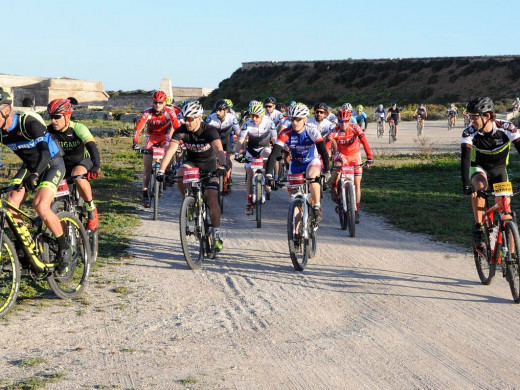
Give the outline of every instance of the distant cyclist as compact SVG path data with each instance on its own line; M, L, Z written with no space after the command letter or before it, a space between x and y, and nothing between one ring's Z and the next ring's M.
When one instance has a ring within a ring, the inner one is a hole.
M347 102L342 105L341 108L342 109L350 110L352 113L354 110L353 106L349 103ZM352 115L349 123L358 124L356 119L354 115Z
M472 205L475 223L473 234L473 241L476 246L480 247L484 246L483 213L485 206L485 199L477 195L475 191L484 191L495 183L508 181L507 167L511 144L515 146L516 150L520 153L520 134L515 126L510 122L496 119L493 101L487 97L474 99L467 103L466 110L472 124L462 132L461 151L461 172L463 191L466 195L472 195Z
M364 132L365 131L367 130L368 124L367 114L364 111L364 107L363 105L359 105L355 108L357 113L354 117L356 121L356 124L362 128Z
M326 140L329 133L335 129L336 125L326 118L328 114L328 104L321 102L319 102L314 105L314 116L307 120L307 126L316 126L323 138L326 142L327 151L329 155L329 159L331 156L330 148L331 142Z
M326 117L329 121L335 125L337 125L338 121L337 115L333 113L333 109L329 106L327 106L328 115Z
M376 109L374 113L374 117L375 117L378 123L379 121L382 125L383 133L385 130L385 124L386 116L386 112L384 108L383 104L379 104L378 108Z
M284 117L282 113L278 110L276 108L277 100L273 97L267 97L264 101L264 106L266 110L266 113L274 124L277 129L283 122L284 120Z
M416 108L412 116L414 118L416 117L421 118L421 133L424 128L425 122L425 121L427 117L427 110L423 103L420 103Z
M133 142L133 149L138 150L139 135L142 129L147 125L147 133L145 143L145 149L151 150L152 146L157 146L166 148L174 130L180 127L180 123L174 110L166 106L167 94L159 90L154 93L152 97L153 101L153 107L147 108L142 114L135 127ZM149 208L150 204L147 192L151 172L152 158L152 154L144 154L144 165L142 185L143 197L142 203L145 208Z
M447 110L446 115L451 120L452 126L453 127L455 127L456 123L456 118L458 114L458 111L453 102Z
M97 208L94 204L91 186L88 179L98 177L101 165L99 152L95 140L90 131L85 125L70 120L73 111L71 103L68 99L55 99L48 104L47 111L51 119L51 124L47 126L47 130L60 145L64 152L63 158L66 169L65 177L77 176L85 174L86 178L75 179L75 181L79 194L85 202L85 207L88 212L87 228L94 231L98 225L98 213Z
M394 102L391 107L392 108L389 108L387 113L386 120L388 121L389 118L394 121L395 125L395 133L394 140L397 141L398 131L398 124L401 120L401 116L399 108L397 107L397 103Z

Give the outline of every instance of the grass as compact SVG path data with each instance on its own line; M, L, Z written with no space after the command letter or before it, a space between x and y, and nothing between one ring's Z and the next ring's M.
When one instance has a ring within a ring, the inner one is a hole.
M41 389L45 388L48 384L56 382L67 375L64 373L59 373L47 374L43 373L37 375L30 378L26 378L21 380L16 383L7 384L3 388L6 390L32 390Z

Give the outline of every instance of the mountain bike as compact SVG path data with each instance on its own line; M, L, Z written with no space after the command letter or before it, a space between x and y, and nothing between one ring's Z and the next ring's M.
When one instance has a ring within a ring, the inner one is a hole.
M464 128L466 128L470 126L470 120L469 115L465 114L464 117Z
M229 194L230 190L230 188L228 184L228 179L227 175L223 176L219 176L218 178L219 182L218 187L218 201L221 212L222 215L224 211L224 196ZM222 165L218 164L218 168ZM227 156L227 152L224 152L226 155Z
M364 164L358 165L343 165L341 168L341 172L337 188L336 212L339 216L341 230L349 229L349 233L351 237L355 237L356 203L356 196L354 180L354 172L356 167L363 166Z
M295 269L303 272L309 259L314 257L316 253L317 245L316 237L318 226L315 222L315 217L312 210L311 204L312 198L309 191L311 182L316 182L321 183L321 177L310 179L306 178L303 173L300 174L288 174L288 181L279 185L287 185L289 192L291 192L291 201L288 212L287 227L288 243L291 260Z
M252 202L255 208L256 224L257 228L261 228L261 221L262 205L265 201L269 199L269 192L266 187L265 182L264 171L265 173L264 164L264 158L261 157L257 158L253 158L251 162L251 168L253 173L252 184L253 188L252 193Z
M15 306L20 285L21 275L28 275L35 280L41 280L46 279L53 292L59 297L65 299L71 299L77 297L84 291L90 270L90 253L87 234L80 221L75 216L68 212L59 212L58 217L72 253L71 262L61 273L57 271L61 263L58 259L59 253L58 244L55 237L44 225L40 217L32 217L22 210L9 203L5 198L5 194L17 188L14 184L0 189L0 317L4 316ZM30 225L17 221L11 211L15 212Z
M421 115L417 115L416 117L417 123L417 134L418 136L423 135L424 123L423 117Z
M495 274L497 266L502 269L502 274L509 283L511 292L515 303L520 303L520 265L519 261L520 245L520 238L515 213L511 211L508 199L518 194L512 192L512 186L510 182L494 183L492 193L488 191L478 191L476 195L486 200L486 205L484 215L484 229L485 247L480 247L473 245L474 258L478 274L482 284L488 285L492 280ZM497 202L490 207L489 195L501 198Z
M215 237L211 228L209 216L209 206L205 195L206 181L217 176L215 173L200 174L199 168L188 168L184 170L182 177L177 177L185 183L189 183L189 187L186 189L185 196L181 206L179 222L181 244L185 260L190 268L194 270L202 268L204 257L212 259L216 257L215 241Z
M143 148L136 150L140 153L145 154L151 154L153 159L149 183L148 186L147 193L150 204L153 204L153 220L158 220L159 199L162 195L164 188L164 182L160 182L156 180L157 174L162 160L164 156L165 152L164 148L152 146L151 150Z
M379 119L378 117L377 122L377 138L382 138L384 134L383 123L380 117Z
M394 119L390 119L389 124L389 143L391 144L396 141L395 133L396 135L395 125L395 121Z
M76 216L84 227L88 237L90 249L90 261L92 266L97 259L98 253L98 244L99 240L98 233L98 229L90 230L87 228L89 212L86 210L84 200L79 194L76 184L76 179L85 179L88 174L81 174L64 179L60 182L53 202L51 208L56 214L63 211L66 211Z
M455 115L451 114L447 114L448 116L447 121L448 119L448 125L447 123L448 131L449 131L455 127L454 120L455 122Z

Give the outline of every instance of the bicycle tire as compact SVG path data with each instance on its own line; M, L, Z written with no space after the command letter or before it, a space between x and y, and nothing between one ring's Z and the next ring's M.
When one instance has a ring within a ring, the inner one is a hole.
M508 255L506 267L506 278L509 283L511 292L515 303L520 303L520 265L519 260L520 242L520 238L517 224L512 220L505 223L505 235L506 239L504 245L506 245Z
M316 233L317 231L313 228L311 228L309 234L310 238L309 239L309 253L308 258L311 259L315 257L317 249Z
M4 317L15 306L18 295L21 277L21 269L16 250L13 243L6 234L0 233L3 234L2 243L2 247L0 253L0 318Z
M257 228L261 228L262 203L262 185L261 181L257 179L255 184L256 202L255 206L256 220L256 226Z
M383 136L383 127L381 122L378 122L377 127L377 137L380 138Z
M72 299L82 294L86 286L90 270L90 247L88 237L85 229L78 218L74 214L65 211L58 213L58 217L72 252L72 257L70 265L65 273L59 274L56 270L46 278L50 287L57 296L63 299ZM43 242L43 255L45 263L55 263L58 250L56 239L45 239ZM47 228L46 235L51 235L51 231Z
M389 128L389 144L392 144L394 142L395 126L396 125L391 124Z
M417 120L417 134L418 136L422 135L421 122L422 121Z
M346 186L347 206L348 210L348 214L347 216L349 233L350 237L355 237L356 223L355 224L356 216L355 214L356 210L356 200L354 187L353 182L349 181Z
M158 220L159 203L160 193L160 185L159 181L156 180L157 172L157 168L154 168L154 172L152 177L153 189L153 220L156 221Z
M342 230L346 230L348 226L347 216L347 212L344 209L344 204L347 204L346 197L345 185L344 184L343 189L338 186L337 192L338 191L339 204L337 205L338 209L338 213L340 222L340 226Z
M301 216L303 217L303 209L304 207L302 199L294 199L289 206L287 225L288 243L291 260L296 271L303 271L305 268L308 260L309 252L309 240L303 238L303 223L300 221L297 237L295 234L294 217L295 210L298 209Z
M199 207L195 206L196 202L194 196L186 196L182 202L179 220L181 246L185 260L189 267L194 270L201 269L203 264L205 245L205 232L200 230L204 230L204 224L201 225L202 229L198 227L198 221L201 216L199 211Z
M492 259L492 249L490 248L489 235L489 230L485 225L485 240L486 248L482 251L478 251L474 245L473 247L474 259L478 275L480 280L482 284L486 285L490 284L495 274L496 266Z
M219 182L218 197L218 201L221 213L222 214L223 214L224 208L224 180L223 176L219 176Z

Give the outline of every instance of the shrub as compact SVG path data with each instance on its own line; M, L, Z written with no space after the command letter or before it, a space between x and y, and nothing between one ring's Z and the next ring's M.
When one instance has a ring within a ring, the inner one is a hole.
M431 75L427 81L427 84L434 84L438 82L438 76L436 75L432 75L432 77Z

